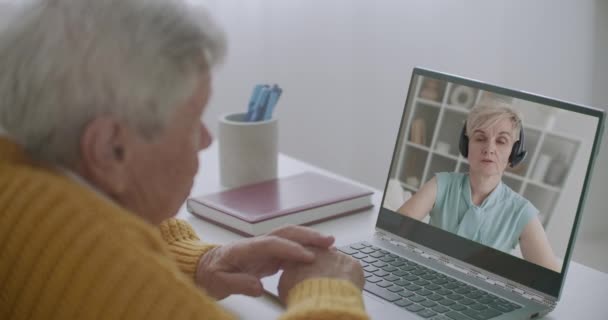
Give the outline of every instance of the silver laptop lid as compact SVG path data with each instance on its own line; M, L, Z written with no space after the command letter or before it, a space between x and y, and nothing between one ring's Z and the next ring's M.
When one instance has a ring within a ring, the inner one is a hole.
M376 227L442 254L558 299L563 285L581 216L594 161L598 152L605 119L604 111L443 73L416 68L413 72ZM517 130L520 125L523 129L520 137Z

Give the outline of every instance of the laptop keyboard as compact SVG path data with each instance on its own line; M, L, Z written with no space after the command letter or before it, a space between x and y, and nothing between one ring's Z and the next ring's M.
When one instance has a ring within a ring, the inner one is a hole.
M428 268L365 242L359 242L338 249L358 260L362 264L366 280L364 290L422 317L434 320L484 320L493 318L522 307L520 306L462 282L451 277Z

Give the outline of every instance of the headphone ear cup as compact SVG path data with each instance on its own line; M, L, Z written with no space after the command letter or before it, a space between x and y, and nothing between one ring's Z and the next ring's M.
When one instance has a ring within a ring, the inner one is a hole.
M527 154L527 151L523 148L525 148L524 132L523 127L521 128L519 140L514 143L511 153L509 157L510 167L514 167L520 163L524 160Z
M520 152L520 141L518 140L513 144L511 152L509 156L509 162L511 165L511 167L515 166L516 164L514 163L518 157L518 156Z
M518 141L514 143L510 157L509 156L510 167L514 167L516 166L524 160L527 154L527 151L521 149L523 149L523 148L520 141Z
M459 142L459 150L462 156L466 158L468 157L468 149L469 139L467 135L466 134L466 121L462 129Z
M512 159L511 161L510 159L510 167L514 167L516 166L524 160L527 154L527 151L523 151Z

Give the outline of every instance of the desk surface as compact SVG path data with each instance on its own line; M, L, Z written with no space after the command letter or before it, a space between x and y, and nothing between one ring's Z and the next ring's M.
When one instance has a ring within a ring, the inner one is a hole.
M608 275L575 262L571 262L562 297L555 310L544 319L604 319L608 318L607 309L605 305L608 294ZM372 235L382 196L382 191L374 190L373 201L374 205L372 209L337 219L310 226L321 232L334 235L338 245L353 242ZM257 298L236 295L225 299L220 302L225 308L238 315L240 319L276 319L283 311L282 306L270 296L264 296ZM201 153L199 172L195 178L191 195L200 195L219 191L224 188L220 185L217 144L215 142L210 148ZM221 244L230 242L243 237L197 218L187 212L183 205L178 214L178 218L188 221L204 241ZM318 172L341 179L349 180L322 169L284 155L279 155L279 176L287 176L308 170Z

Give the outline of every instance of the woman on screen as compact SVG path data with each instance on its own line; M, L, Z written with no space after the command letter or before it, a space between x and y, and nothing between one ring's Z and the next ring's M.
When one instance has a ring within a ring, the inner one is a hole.
M559 272L560 268L538 216L538 210L526 199L502 183L502 177L507 166L514 167L524 159L525 155L521 117L507 105L498 103L490 105L478 105L472 109L463 128L459 145L462 155L468 159L470 167L470 173L458 173L448 172L438 173L398 209L401 214L420 220L430 215L430 224L469 239L505 252L509 253L519 244L524 259L552 270Z

